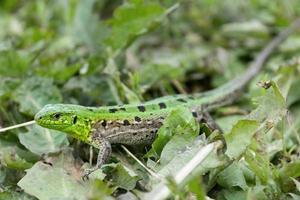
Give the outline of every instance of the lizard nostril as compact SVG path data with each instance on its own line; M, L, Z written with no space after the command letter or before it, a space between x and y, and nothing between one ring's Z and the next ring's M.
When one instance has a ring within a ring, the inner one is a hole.
M40 116L39 119L40 121L42 118L42 116Z

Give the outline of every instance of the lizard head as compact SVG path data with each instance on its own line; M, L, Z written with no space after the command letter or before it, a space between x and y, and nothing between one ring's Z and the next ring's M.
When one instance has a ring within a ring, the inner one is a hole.
M85 140L90 130L90 122L86 116L89 116L89 110L85 107L77 105L65 104L48 104L41 109L35 116L34 119L38 125L47 128L61 131L69 134L73 136L78 139Z

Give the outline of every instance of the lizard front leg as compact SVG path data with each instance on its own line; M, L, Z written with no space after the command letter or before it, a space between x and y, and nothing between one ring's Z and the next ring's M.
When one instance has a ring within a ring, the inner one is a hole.
M107 161L111 154L111 150L112 151L110 142L104 137L102 136L98 136L95 140L93 145L97 148L99 149L96 166L92 168L86 170L83 176L83 179L88 179L88 176L93 172L98 169Z

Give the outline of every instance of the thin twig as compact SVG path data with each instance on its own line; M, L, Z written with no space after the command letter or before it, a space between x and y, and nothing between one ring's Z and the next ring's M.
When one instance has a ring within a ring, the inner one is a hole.
M187 93L180 83L179 82L178 80L174 79L173 78L172 82L176 89L182 94L187 94Z
M164 178L158 175L150 169L148 168L136 157L123 145L120 146L126 151L127 155L128 154L146 170L149 174L158 179L162 181L164 181Z
M4 128L0 129L0 132L5 132L9 130L18 128L34 124L37 123L33 120L31 121L19 124Z

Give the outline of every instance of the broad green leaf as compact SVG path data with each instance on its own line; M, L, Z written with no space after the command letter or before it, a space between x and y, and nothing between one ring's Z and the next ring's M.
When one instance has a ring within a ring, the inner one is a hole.
M30 129L29 127L27 133L22 133L18 134L18 137L21 143L28 149L32 152L36 154L40 155L57 152L68 146L68 141L65 133L60 132L43 128L37 125L33 125Z
M300 37L298 36L293 36L289 37L281 46L280 44L279 50L282 52L286 52L290 53L292 52L299 51L300 47Z
M17 79L15 79L7 77L1 77L0 75L0 99L1 99L5 97L10 97L10 96L14 89L18 86L20 81Z
M96 13L93 13L93 5L95 5L95 0L88 0L84 1L79 1L77 7L74 18L73 25L71 32L75 39L86 44L86 45L92 49L96 50L100 48L102 44L101 45L102 40L106 37L108 29L104 23L100 23L100 21L97 16Z
M77 98L76 99L80 102L84 102L85 105L105 105L116 104L116 102L114 98L114 92L112 88L110 88L110 82L112 81L110 77L108 77L105 75L91 75L89 76L72 77L64 86L65 91L69 92L73 94L72 96Z
M124 194L122 194L118 196L118 200L138 200L138 198L131 192L127 192Z
M195 138L188 134L175 134L171 139L164 147L161 154L160 159L160 164L163 166L167 164L169 162L175 157L176 157L178 153L185 150L189 144L191 144L195 139Z
M224 197L219 199L228 200L246 200L247 198L247 193L246 191L234 190L223 190L222 192L221 190L221 193L223 196Z
M177 174L196 154L198 152L205 146L206 142L200 139L195 140L197 141L192 141L191 143L187 144L185 148L180 151L177 152L176 156L173 156L171 160L166 164L161 166L158 162L155 167L155 171L158 171L159 175L163 176L164 177L169 176L173 176ZM225 160L222 155L218 155L216 149L214 151L210 153L197 169L193 172L194 176L196 174L202 174L206 172L210 169L215 168L221 166L225 164Z
M60 92L57 87L53 84L53 80L45 78L37 77L33 77L24 81L21 86L18 87L14 92L14 100L20 104L20 111L29 115L33 115L40 109L45 105L51 103L59 103L62 101L62 97Z
M265 95L262 96L258 98L257 97L258 107L247 116L248 119L243 120L239 120L235 126L232 129L230 133L225 135L227 145L227 149L226 154L231 158L237 158L243 154L247 148L251 143L251 139L258 130L260 126L259 122L262 123L266 123L269 125L274 126L286 113L285 105L285 101L280 91L275 83L271 81L270 83L271 87L266 91Z
M292 190L295 189L295 185L292 179L290 178L296 178L300 177L300 161L298 160L287 163L285 163L282 168L279 169L279 175L278 180L283 191L287 192Z
M116 164L111 172L111 179L114 184L118 187L122 188L126 190L130 190L134 189L138 180L140 179L135 172L124 166L120 164Z
M23 192L10 190L6 190L8 191L1 191L0 194L0 199L3 200L21 200L19 199L26 200L35 200L37 199Z
M247 200L255 199L262 200L269 200L270 198L270 194L269 196L267 189L269 189L265 186L259 185L261 184L256 184L254 187L250 188L249 187L247 198Z
M296 186L297 191L300 191L300 182L293 178L292 179Z
M24 54L24 52L20 52L12 50L8 50L10 51L0 51L0 77L3 76L7 76L14 77L23 76L27 71L30 65L31 56Z
M218 175L217 183L220 185L224 188L231 189L237 187L241 188L242 190L246 191L247 187L246 181L242 170L237 162L234 162L224 170Z
M149 29L155 25L155 23L160 22L163 14L164 10L159 4L154 1L134 0L126 2L121 6L115 10L113 18L108 21L112 28L110 36L106 40L107 44L111 46L115 50L120 49L126 46L131 43L134 38L149 31Z
M256 121L252 120L241 120L237 122L237 123L232 129L230 133L224 136L226 141L227 145L226 155L233 159L237 159L244 153L247 148L251 143L252 138L256 132L259 126L259 125Z
M87 195L87 199L94 200L99 200L97 199L106 200L113 200L116 199L108 195L112 193L113 193L113 188L112 188L107 185L108 184L97 179L92 182L90 191Z
M192 180L187 183L188 191L193 193L195 196L197 200L203 200L207 199L205 197L204 184L202 183L202 179L199 180L199 177L194 177Z
M76 167L74 159L70 151L58 155L60 157L53 157L46 161L48 162L38 162L31 168L26 171L26 175L18 182L18 186L22 188L25 192L38 198L39 199L81 199L85 200L90 189L88 182L84 183L81 179L81 174L80 170Z
M216 123L222 128L223 132L227 133L231 131L232 127L236 124L237 121L242 119L245 117L241 115L231 115L222 117L216 119Z
M35 73L40 76L45 77L47 77L56 81L57 82L62 82L66 81L75 74L77 73L82 66L83 65L81 62L77 62L73 64L69 65L66 65L67 59L73 59L71 58L67 58L59 60L56 57L56 60L51 62L52 61L47 60L48 63L41 67L35 69Z
M290 197L291 195L291 200L299 200L300 199L300 195L295 194L293 193L289 193Z
M163 148L167 142L171 139L173 135L178 134L186 134L193 138L197 136L199 128L199 126L192 114L187 108L181 107L179 107L170 112L168 116L165 120L163 125L159 130L157 134L157 138L155 140L152 145L152 154L150 151L150 154L156 155L160 155Z
M179 81L184 78L184 74L195 67L196 63L203 59L209 54L210 50L208 47L199 45L201 46L196 46L193 48L185 48L181 49L165 48L166 47L159 48L155 51L150 51L145 50L144 54L141 55L144 61L142 66L138 66L136 76L140 77L139 85L145 90L152 86L157 86L161 84L169 84L174 79ZM138 47L135 53L137 55L141 54ZM155 74L155 76L152 75Z
M255 150L248 149L244 155L244 157L249 166L249 167L256 175L260 180L263 185L264 185L268 184L270 177L270 164L268 155L263 155L267 153L265 152L260 152L260 150L253 151Z
M288 95L287 101L287 105L292 105L294 103L298 102L300 99L300 94L298 92L298 88L300 84L300 78L298 78L291 86L291 88Z
M38 158L37 156L31 153L20 148L14 143L0 140L0 163L8 168L22 170L30 168L33 164Z
M196 154L202 151L206 144L204 139L197 139L190 144L186 146L186 148L180 152L177 153L176 157L173 157L171 161L165 166L160 166L158 162L155 167L155 171L157 171L158 175L162 177L173 177L177 175L179 171L183 169ZM178 187L185 186L185 183L196 177L204 174L211 169L216 168L223 166L226 162L226 158L224 156L217 154L219 146L215 144L213 151L209 153L199 165L195 167L192 173L184 179L184 181L180 183L182 185L178 186L176 184L176 188ZM162 190L164 183L160 183L155 185L155 187L151 192L144 195L143 198L147 199L151 199L152 195L162 192L164 192L160 190ZM152 182L157 183L157 179Z
M268 35L268 30L266 26L259 21L253 20L252 21L244 22L236 22L223 25L221 31L222 29L223 34L225 34L232 37L233 36L238 36L243 37L241 36L248 37L250 36L255 37L267 37Z
M269 122L274 125L275 124L280 120L282 119L282 117L286 115L286 109L285 100L275 82L272 81L269 83L271 87L265 91L265 95L261 96L256 99L256 104L257 102L258 106L254 111L252 111L248 117L248 119L250 119L262 122L262 121L266 121Z

